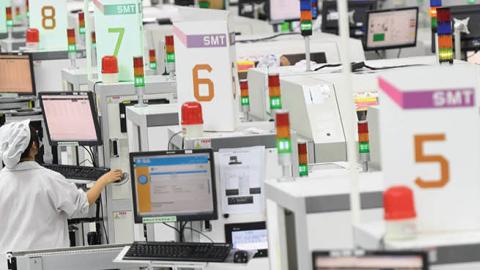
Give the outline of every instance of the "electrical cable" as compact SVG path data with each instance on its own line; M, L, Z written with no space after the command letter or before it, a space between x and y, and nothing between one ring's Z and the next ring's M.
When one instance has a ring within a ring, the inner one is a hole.
M98 160L99 162L98 157L98 151L97 149L93 149L92 145L91 147L90 145L90 150L92 154L94 159L93 160L93 165L94 167L98 167L99 165Z
M176 231L176 232L180 234L180 230L177 228L167 223L163 222L162 224Z
M172 150L171 147L173 138L174 138L183 132L181 131L180 131L176 133L171 136L168 142L167 147L168 150ZM183 142L182 144L182 149L183 147Z
M79 166L81 166L85 164L86 162L90 162L93 167L93 164L91 160L87 159L84 160L79 163Z
M91 159L92 164L95 164L95 159L93 154L87 147L83 146L82 145L83 150L84 148L85 150L89 155Z
M377 67L373 67L368 65L364 62L354 62L352 63L351 64L352 72L357 72L364 68L365 68L376 71L377 70L384 70L400 68L408 67L423 66L427 66L423 64L419 64L401 65L395 66ZM316 71L326 68L342 67L341 66L343 65L341 64L327 64L320 66L313 70Z
M323 65L314 69L314 71L317 71L325 68L329 68L340 67L343 65L341 64L327 64Z
M337 105L337 109L339 113L339 116L341 124L343 135L345 143L345 156L348 161L348 144L347 139L344 122L343 121L342 113L341 112L335 87L334 88L334 94L336 101Z
M475 56L476 56L479 51L480 50L478 50L474 51L471 55L468 56L467 54L467 59L469 59Z
M377 67L373 67L369 66L363 62L363 67L364 67L371 70L384 70L400 68L410 67L423 66L427 66L423 64L419 64L401 65L395 66Z
M297 32L290 32L288 33L281 33L266 37L262 38L246 40L237 40L236 43L248 43L259 42L274 39L278 37L292 35L297 35L301 33Z
M178 235L182 235L182 229L183 231L186 229L193 231L197 233L205 238L211 242L214 243L213 239L208 236L200 231L191 227L184 227L188 224L187 223L186 221L183 226L183 224L180 225L181 229L179 229L169 224L165 223L162 224L174 230L180 234ZM184 239L184 237L180 237L181 241L182 243Z
M104 217L103 204L101 196L99 199L100 201L100 207L101 211L102 219L101 223L104 230L105 235L106 243L109 244L109 238L107 230L105 224L105 219Z
M200 231L191 227L185 227L185 229L188 229L193 231L204 237L211 242L214 243L213 239L208 236Z

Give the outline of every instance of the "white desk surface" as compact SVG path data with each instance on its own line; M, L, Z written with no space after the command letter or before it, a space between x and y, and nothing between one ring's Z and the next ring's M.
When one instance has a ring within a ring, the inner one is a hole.
M113 261L114 263L127 264L131 264L136 266L140 265L152 267L167 267L188 268L210 270L264 270L269 269L269 265L268 258L259 258L251 259L247 264L229 263L215 263L179 262L157 261L145 261L123 260L123 258L127 252L130 246L126 246Z

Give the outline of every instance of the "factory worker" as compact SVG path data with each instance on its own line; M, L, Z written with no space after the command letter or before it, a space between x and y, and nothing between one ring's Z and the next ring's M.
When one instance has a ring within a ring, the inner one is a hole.
M67 221L69 217L88 214L88 207L96 202L105 186L122 178L122 173L119 169L107 173L97 180L94 186L87 192L77 189L75 185L67 181L62 175L41 166L35 160L39 147L39 141L36 131L29 126L29 121L22 121L8 124L0 128L0 158L5 166L0 172L0 254L11 251L25 251L41 249L69 247L69 237Z

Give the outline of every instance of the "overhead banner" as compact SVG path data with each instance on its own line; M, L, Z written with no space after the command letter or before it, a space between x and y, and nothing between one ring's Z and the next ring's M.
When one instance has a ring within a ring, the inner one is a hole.
M51 0L33 1L29 0L29 27L38 29L40 38L39 45L39 49L44 50L67 50L68 46L67 33L67 12L66 0Z
M134 77L133 57L139 56L143 56L143 25L142 4L140 0L93 0L94 6L95 29L96 33L97 63L101 63L103 57L112 55L117 57L119 69L119 81L133 81ZM101 80L101 64L98 64L98 73Z

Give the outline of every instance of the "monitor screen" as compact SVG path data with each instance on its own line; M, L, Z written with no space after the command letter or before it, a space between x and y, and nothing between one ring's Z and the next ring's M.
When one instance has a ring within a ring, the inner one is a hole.
M35 84L33 72L33 66L30 54L25 54L21 55L17 54L0 54L0 94L5 93L14 93L22 95L35 95Z
M226 242L232 244L233 248L236 249L250 251L258 251L257 257L262 257L267 255L268 245L268 234L265 222L254 222L250 223L225 224L225 230Z
M381 270L385 269L394 270L428 270L428 262L427 255L422 252L367 252L362 255L357 255L333 254L326 252L314 252L313 257L313 270L343 270L347 269L366 270Z
M289 20L299 20L300 16L300 0L269 0L268 3L269 17L271 22L281 22Z
M52 145L56 145L60 143L77 143L80 145L101 145L100 131L97 114L95 108L93 94L92 92L43 92L39 94L40 104L42 108L49 140Z
M395 48L399 48L416 46L418 22L418 7L409 8L393 10L373 11L368 13L368 17L367 21L368 23L366 43L366 49L369 50Z
M210 220L217 219L217 211L213 156L212 150L206 149L186 150L136 153L130 153L130 160L135 219L135 223L146 223L203 220Z
M452 19L454 22L456 21L465 25L468 31L461 32L461 45L462 51L473 50L480 50L480 5L476 5L472 5L452 6L450 8Z
M377 0L349 0L348 3L350 30L350 36L358 38L364 37L366 31L367 15L368 12L377 8ZM337 0L330 0L328 1L323 1L322 14L322 32L337 34L339 33L338 23L339 15L337 8Z

